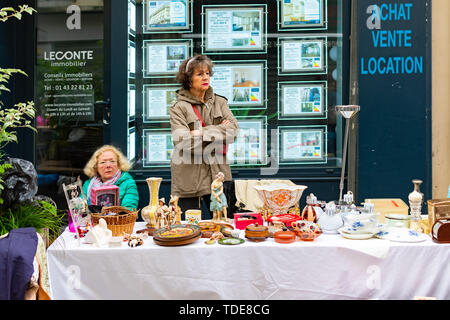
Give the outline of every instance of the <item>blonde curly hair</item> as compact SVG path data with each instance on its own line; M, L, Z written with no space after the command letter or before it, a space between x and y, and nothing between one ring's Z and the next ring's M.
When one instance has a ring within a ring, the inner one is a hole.
M128 160L121 151L117 148L111 145L104 145L96 150L87 163L83 170L86 175L90 178L94 177L94 176L98 175L98 159L104 152L109 151L113 152L117 156L118 168L123 172L127 171L132 167Z

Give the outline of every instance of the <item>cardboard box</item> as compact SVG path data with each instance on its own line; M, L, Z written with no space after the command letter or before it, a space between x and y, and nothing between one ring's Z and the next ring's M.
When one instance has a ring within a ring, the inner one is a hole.
M445 220L450 219L450 199L446 198L444 199L432 199L427 201L428 207L428 213L429 227L432 228L434 224L437 220Z
M114 185L108 185L110 186L105 186L94 188L92 188L91 193L91 204L94 205L98 205L107 207L112 206L119 206L119 187Z
M374 204L374 212L380 214L379 219L379 223L385 223L385 214L401 214L408 215L409 209L408 205L401 199L365 199L365 202L370 202Z
M264 222L261 214L259 213L253 213L247 212L249 213L235 213L234 216L234 223L236 228L241 230L245 230L248 225L252 224L257 223L262 226L264 225ZM254 219L250 218L254 216Z

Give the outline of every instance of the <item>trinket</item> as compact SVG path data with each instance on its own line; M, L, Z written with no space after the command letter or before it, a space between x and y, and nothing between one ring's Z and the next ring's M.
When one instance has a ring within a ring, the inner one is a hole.
M320 217L317 222L320 226L321 229L323 233L332 234L338 234L338 229L340 229L344 224L343 218L342 218L341 214L336 212L336 206L334 202L331 202L326 205L325 212Z
M135 247L143 245L144 241L143 240L140 236L134 235L130 237L128 241L128 246L133 247Z
M268 228L257 223L256 224L252 224L248 226L245 230L245 237L252 241L256 242L265 241L268 236Z
M219 221L224 220L222 221L228 222L227 215L227 208L228 206L226 197L224 193L223 182L225 178L224 173L220 172L216 175L216 179L212 182L211 187L211 198L210 209L213 213L213 221Z
M412 180L414 187L414 191L409 194L408 198L410 206L410 216L411 214L410 228L418 232L423 232L423 229L421 225L421 209L424 195L420 191L420 184L422 184L422 180Z

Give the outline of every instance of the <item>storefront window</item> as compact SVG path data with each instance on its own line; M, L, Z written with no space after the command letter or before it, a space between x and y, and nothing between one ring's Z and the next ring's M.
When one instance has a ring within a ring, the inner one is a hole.
M342 119L334 112L334 106L345 103L347 99L348 65L348 43L344 42L347 23L344 19L344 0L225 1L151 0L129 1L129 28L128 155L134 162L134 171L169 171L171 155L173 147L169 119L169 109L176 98L175 91L181 87L175 79L179 64L185 59L195 54L204 54L209 56L215 64L211 85L216 93L226 97L229 105L240 125L240 133L234 144L230 145L227 156L233 169L240 173L255 170L268 174L295 170L297 176L303 170L322 172L331 167L340 168L342 155Z
M37 53L35 87L36 105L37 109L36 122L37 131L35 149L37 171L42 174L56 173L74 176L81 174L87 161L97 147L103 144L103 105L95 103L104 100L104 67L103 0L86 0L78 4L68 1L38 0L36 6L37 12Z

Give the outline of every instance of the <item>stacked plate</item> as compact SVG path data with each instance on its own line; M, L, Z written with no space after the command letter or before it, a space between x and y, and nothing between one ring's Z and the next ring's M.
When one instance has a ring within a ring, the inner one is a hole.
M155 243L161 246L177 246L186 245L194 242L201 237L201 229L196 225L191 225L189 224L185 225L181 224L172 225L170 228L163 228L159 229L154 232L153 239Z

